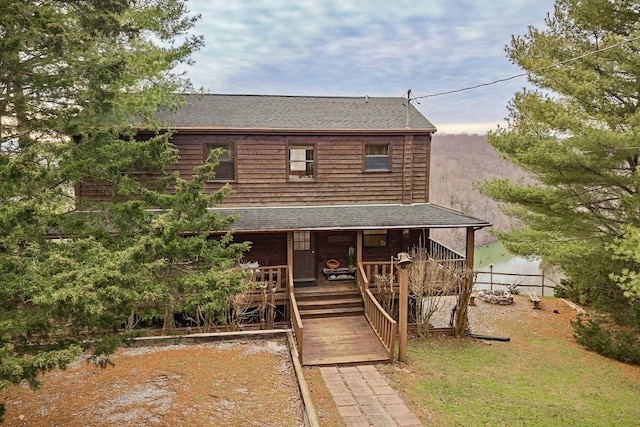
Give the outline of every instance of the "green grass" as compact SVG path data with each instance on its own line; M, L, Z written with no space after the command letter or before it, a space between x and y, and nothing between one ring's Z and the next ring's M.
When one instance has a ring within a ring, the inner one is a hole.
M621 364L586 351L574 344L566 335L547 333L537 324L530 328L530 319L521 319L508 326L512 342L484 342L470 339L436 338L411 341L408 350L408 368L413 375L396 374L395 379L406 394L405 398L435 413L432 425L549 426L640 426L640 374L628 378L629 369Z

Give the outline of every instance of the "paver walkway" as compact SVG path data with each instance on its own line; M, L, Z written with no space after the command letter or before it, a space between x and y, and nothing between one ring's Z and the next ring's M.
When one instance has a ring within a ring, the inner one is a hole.
M418 427L422 426L420 421L406 406L395 390L390 387L386 380L373 365L361 365L356 367L320 367L323 378L334 399L339 411L345 422L347 427Z

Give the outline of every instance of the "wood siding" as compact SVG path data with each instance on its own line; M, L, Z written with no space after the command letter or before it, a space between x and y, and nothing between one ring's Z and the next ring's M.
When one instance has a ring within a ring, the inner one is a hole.
M430 134L412 135L254 135L186 133L177 132L172 139L180 154L180 161L166 172L179 171L182 177L188 178L194 174L194 167L203 163L207 154L206 145L233 143L235 151L235 180L229 181L235 193L220 206L274 206L291 205L424 203L428 201ZM288 146L310 144L315 147L315 176L313 180L288 180ZM364 171L364 146L369 143L376 144L389 144L390 171ZM77 196L95 200L108 197L104 187L86 183L79 185ZM228 181L212 180L205 187L205 191L215 191Z
M234 242L244 242L248 241L252 243L249 251L244 254L245 261L256 262L263 266L283 265L287 265L287 233L234 233Z
M248 241L252 242L251 249L244 254L245 261L256 261L262 266L287 265L287 233L281 232L279 233L234 233L234 241L239 242ZM357 247L357 231L324 231L315 233L315 244L313 248L316 256L316 277L322 277L322 269L326 267L326 262L330 259L334 259L340 262L341 266L346 266L346 260L345 253L350 246ZM369 247L363 248L362 259L365 262L379 261L384 260L389 261L391 256L396 256L398 252L407 251L421 242L425 242L428 237L427 229L423 234L422 230L412 230L407 234L402 230L387 230L387 247Z

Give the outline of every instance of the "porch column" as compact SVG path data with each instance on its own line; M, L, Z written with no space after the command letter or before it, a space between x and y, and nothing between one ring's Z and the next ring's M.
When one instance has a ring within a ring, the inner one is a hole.
M398 360L401 362L406 362L407 352L408 330L408 272L406 268L398 268L399 296L399 320L398 324L399 332L399 341Z
M356 233L356 283L361 292L363 291L364 281L363 277L361 277L360 270L359 266L363 259L362 255L363 245L363 230L357 230Z
M474 253L475 241L474 234L476 229L473 227L468 227L466 230L466 265L467 269L473 269L474 263Z
M289 280L293 275L293 247L294 249L293 240L293 232L288 230L287 235L287 279L286 277L287 288L290 292L293 289L290 289L290 285L293 285L293 282Z

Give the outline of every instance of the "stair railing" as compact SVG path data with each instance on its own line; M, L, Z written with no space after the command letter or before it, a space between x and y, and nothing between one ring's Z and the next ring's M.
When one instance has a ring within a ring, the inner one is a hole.
M370 325L385 348L390 359L393 360L394 356L396 337L397 323L382 307L374 296L369 288L369 281L362 263L358 263L359 272L358 277L358 284L363 298L365 315Z

